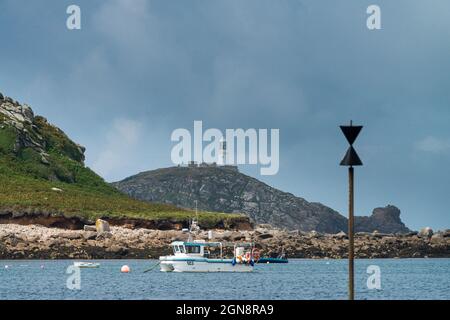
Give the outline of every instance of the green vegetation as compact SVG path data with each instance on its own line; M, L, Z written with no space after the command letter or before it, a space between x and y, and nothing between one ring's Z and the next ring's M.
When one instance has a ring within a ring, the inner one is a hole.
M5 128L0 129L0 154L11 154L14 150L14 144L16 136L16 135L13 129L9 127L5 127Z
M131 218L155 220L168 219L175 221L185 221L193 217L192 211L182 209L169 205L143 202L132 199L116 190L83 164L84 157L83 150L73 142L59 129L47 123L46 119L39 117L35 117L34 126L23 132L4 122L5 118L0 118L0 210L18 212L22 210L55 214L63 214L67 216L76 216L91 220L101 217ZM237 218L241 219L242 215L235 215L206 212L199 212L200 223L214 225L220 222L230 222ZM33 147L20 146L16 151L17 140L29 138L35 141L44 141L45 161L42 160L42 152ZM62 192L53 190L53 188L61 188Z
M43 138L46 142L48 150L51 152L60 154L62 156L66 156L71 159L80 162L84 160L84 156L82 151L79 146L72 141L58 128L49 124L44 117L37 116L33 119L35 124L38 128Z

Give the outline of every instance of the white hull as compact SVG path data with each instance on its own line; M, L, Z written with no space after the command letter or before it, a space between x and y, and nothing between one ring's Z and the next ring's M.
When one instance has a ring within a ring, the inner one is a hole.
M163 272L253 272L253 266L246 264L237 264L233 265L230 261L219 262L198 261L180 261L165 259L165 257L161 257L160 267Z
M98 263L82 262L74 262L74 266L80 268L97 268L101 265Z
M253 267L254 261L251 255L252 251L245 251L245 245L234 246L234 259L223 259L223 245L219 242L206 242L203 240L195 240L186 242L182 241L175 241L171 243L174 254L160 257L160 268L162 272L244 272L249 272L253 271ZM220 248L220 258L211 258L209 248Z

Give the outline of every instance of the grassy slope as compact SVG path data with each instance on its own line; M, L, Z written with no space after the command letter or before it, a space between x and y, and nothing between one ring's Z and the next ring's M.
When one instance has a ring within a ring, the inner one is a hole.
M31 210L42 211L69 216L80 216L92 220L100 216L138 218L155 220L160 219L185 220L194 217L192 212L168 205L150 203L134 200L116 190L108 184L100 177L82 164L79 152L76 145L63 133L37 116L35 123L39 129L39 133L47 143L46 151L49 155L49 164L43 164L40 160L40 155L31 148L24 148L18 152L13 151L17 133L13 128L2 125L0 129L0 209L16 212L23 210ZM214 224L220 221L232 220L240 215L199 212L199 222ZM55 192L51 188L60 188L64 192Z

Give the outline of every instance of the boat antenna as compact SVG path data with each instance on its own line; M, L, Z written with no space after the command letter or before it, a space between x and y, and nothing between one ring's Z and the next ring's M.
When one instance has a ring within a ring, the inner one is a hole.
M198 222L198 200L195 200L195 206L196 214L197 224Z

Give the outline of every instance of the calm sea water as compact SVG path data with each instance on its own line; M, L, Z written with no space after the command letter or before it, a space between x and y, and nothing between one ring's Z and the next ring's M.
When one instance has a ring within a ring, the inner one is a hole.
M13 299L199 299L347 299L347 260L291 260L287 265L257 265L254 272L249 274L240 274L212 273L208 274L166 273L159 272L159 268L147 273L142 272L158 262L149 260L114 260L100 261L101 267L97 269L81 269L81 290L69 290L66 286L67 275L65 269L74 262L69 260L49 261L0 261L0 300ZM357 260L355 265L356 271L356 298L361 299L450 299L450 259L378 259L374 260ZM381 289L368 290L366 282L369 276L366 268L371 265L378 265L381 271ZM129 275L120 273L120 267L125 264L129 265L132 271Z

